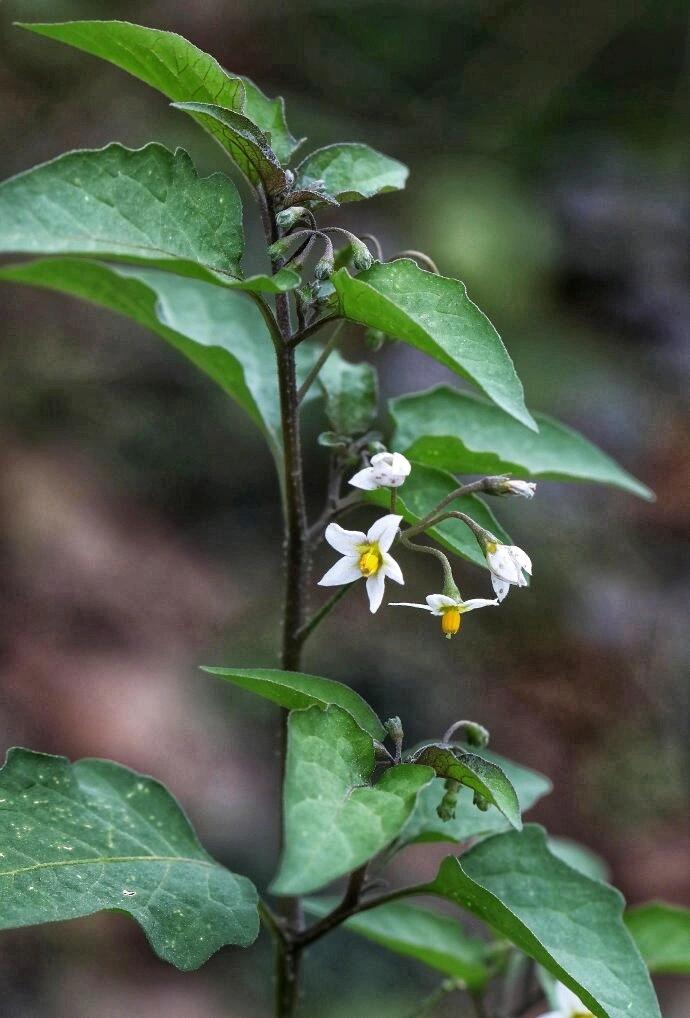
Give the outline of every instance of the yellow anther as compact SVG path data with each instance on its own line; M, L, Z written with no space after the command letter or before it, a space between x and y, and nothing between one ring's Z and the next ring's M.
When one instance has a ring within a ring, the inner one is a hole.
M459 631L461 624L461 613L457 607L448 607L443 613L441 620L442 631L448 640Z
M497 544L494 542L487 542L485 546L485 554L494 554L497 550Z
M367 547L362 551L359 560L359 567L362 574L366 577L373 575L378 571L381 565L382 558L378 548L375 544Z

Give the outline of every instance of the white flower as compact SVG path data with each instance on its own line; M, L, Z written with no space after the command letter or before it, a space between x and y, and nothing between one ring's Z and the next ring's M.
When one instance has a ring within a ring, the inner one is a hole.
M539 1018L593 1018L592 1012L583 1005L577 996L569 989L560 983L556 983L555 992L558 1010L542 1014Z
M346 584L361 578L366 578L366 587L372 614L377 611L383 599L385 578L389 577L398 584L405 584L399 565L388 552L397 534L402 516L390 514L377 520L367 533L347 530L332 522L325 530L325 540L343 556L319 581L319 585L328 586Z
M491 571L492 585L499 601L503 600L507 595L511 585L521 586L527 586L529 581L525 575L531 576L532 570L532 564L530 558L521 548L490 541L484 545L484 551L488 567Z
M410 603L405 602L399 603L391 603L392 606L403 606L419 608L441 618L441 626L443 634L449 639L459 631L461 624L461 616L465 613L486 606L499 605L499 599L493 600L477 598L464 601L459 597L455 598L444 594L431 594L426 597L426 604Z
M373 490L383 487L396 488L402 485L411 471L411 463L400 453L381 452L371 457L370 466L359 471L349 480L349 484L364 490Z
M537 483L520 480L513 480L511 479L505 482L505 493L510 495L522 497L530 499L534 497Z

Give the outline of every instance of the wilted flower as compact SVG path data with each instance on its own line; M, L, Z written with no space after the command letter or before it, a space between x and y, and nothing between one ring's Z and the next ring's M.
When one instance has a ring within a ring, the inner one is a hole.
M370 466L359 471L349 480L349 484L364 490L373 490L384 487L396 488L402 485L411 471L411 464L401 453L381 452L371 457Z
M521 586L527 586L529 582L525 574L531 577L532 569L532 564L528 555L520 547L507 545L494 541L488 541L483 546L485 557L492 576L492 584L499 601L503 600L507 595L511 585Z
M539 1018L593 1018L592 1012L582 1004L578 997L569 989L560 983L556 983L555 991L557 1006L557 1010L548 1012L539 1016Z
M391 603L392 606L403 606L419 608L441 618L441 628L444 635L449 639L459 631L461 624L461 616L465 613L481 607L500 604L498 599L493 600L477 598L464 601L459 597L454 597L443 594L431 594L426 597L426 604L400 602L402 603Z
M346 584L365 577L371 612L376 612L381 604L384 592L385 578L389 577L399 584L405 584L399 565L388 552L397 534L402 516L389 514L376 521L366 534L358 531L349 531L332 522L325 530L325 540L343 556L319 581L319 585L328 586Z

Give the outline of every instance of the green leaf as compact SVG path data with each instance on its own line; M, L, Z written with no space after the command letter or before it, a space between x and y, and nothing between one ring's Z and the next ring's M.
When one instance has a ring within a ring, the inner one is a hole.
M548 849L544 829L528 824L522 832L501 833L476 845L460 859L450 857L443 861L437 878L423 890L437 894L474 913L572 989L597 1018L661 1018L645 965L622 921L623 898L618 891L598 881L592 881L556 858Z
M332 704L324 710L316 706L290 714L284 797L284 848L279 870L271 888L274 893L287 895L308 893L357 868L393 842L414 808L419 791L434 775L430 768L405 763L388 769L373 788L369 783L375 764L373 741L348 712Z
M295 169L296 187L310 188L318 181L322 181L326 191L342 202L354 201L373 197L379 194L403 189L409 172L406 166L396 160L382 154L364 144L345 143L330 145L320 149L305 158Z
M644 959L652 973L690 974L690 910L662 902L651 902L646 904L629 909L624 916L626 924Z
M284 101L281 96L270 100L247 76L242 76L246 98L244 114L267 135L272 149L281 163L287 164L296 150L302 145L305 139L295 139L287 126ZM189 96L188 98L200 98L197 96Z
M606 881L609 876L609 867L603 859L585 846L571 839L549 836L548 841L548 847L553 854L568 865L592 879Z
M397 493L397 510L409 524L416 524L430 512L442 498L458 487L458 481L451 475L445 472L413 463L411 473ZM451 519L425 531L447 550L487 569L486 560L475 538L469 528L460 520ZM480 525L494 534L503 542L511 544L510 539L485 503L473 494L456 499L446 510L461 511L468 515ZM389 507L389 492L385 489L363 492L365 501L384 507Z
M86 916L102 910L125 911L141 925L155 953L182 970L196 969L225 944L247 946L255 940L259 929L256 890L250 881L227 870L206 854L178 803L159 782L109 761L85 759L71 765L67 759L12 748L0 773L0 926L5 929Z
M417 462L456 473L498 474L507 472L517 477L575 481L591 481L614 486L648 499L654 498L652 492L581 435L545 415L534 414L540 432L529 432L485 400L445 385L427 391L394 399L388 404L395 423L394 447Z
M336 681L311 675L274 669L244 669L203 666L202 670L219 677L259 696L290 710L299 710L315 705L323 708L333 705L347 711L362 729L377 740L385 739L385 732L380 721L368 703L353 689Z
M237 277L243 248L242 205L236 188L230 179L219 172L201 180L186 152L179 148L174 154L156 142L132 151L115 142L102 149L71 152L0 183L0 252L87 255L160 265L170 270L207 277L208 270Z
M415 842L445 841L458 843L471 838L487 837L510 829L508 821L497 809L491 809L483 813L472 804L473 794L469 788L460 789L455 819L443 821L436 812L444 794L444 780L438 777L420 793L417 805L398 840L400 847ZM522 815L553 788L549 779L535 771L504 758L485 749L476 750L476 755L499 767L505 774L516 792Z
M378 383L375 369L366 362L354 364L345 360L336 350L332 352L319 374L319 382L326 398L326 414L334 430L340 434L355 436L362 434L368 430L376 417L378 405Z
M282 442L277 383L273 366L273 345L261 314L251 299L242 294L197 280L176 276L153 269L114 267L95 262L72 259L49 259L0 268L0 279L44 287L82 298L125 315L159 335L208 375L244 409L265 435L276 461L282 462Z
M490 973L489 966L490 948L484 941L468 935L457 921L426 908L403 902L392 902L364 912L345 921L344 928L397 953L417 960L451 977L463 980L470 990L481 990L488 980ZM337 902L309 899L304 902L305 911L319 917L328 913Z
M472 789L497 808L505 817L511 826L518 830L522 829L519 801L515 790L502 769L496 764L478 755L435 743L423 747L409 757L411 762L432 767L438 777L453 780Z
M339 296L342 314L347 318L383 332L406 342L474 383L500 407L523 424L536 430L536 426L524 403L523 389L510 358L498 334L489 320L469 298L464 283L422 270L411 259L400 259L387 263L376 263L368 270L352 278L345 269L338 270L331 279Z
M282 194L288 188L286 175L270 146L266 135L248 118L231 110L227 110L219 106L210 104L186 102L171 104L176 108L193 115L205 126L210 121L214 124L214 133L223 138L223 144L237 165L253 186L262 185L268 194L273 196Z
M296 288L301 282L300 277L296 272L288 268L284 268L272 275L259 274L242 279L224 280L223 285L233 289L243 290L248 292L265 293L273 294L287 292Z

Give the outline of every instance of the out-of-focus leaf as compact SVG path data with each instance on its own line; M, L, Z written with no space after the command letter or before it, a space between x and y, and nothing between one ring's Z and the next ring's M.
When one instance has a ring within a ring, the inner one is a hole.
M170 271L207 276L209 271L239 277L239 264L243 249L242 205L236 188L230 179L220 172L201 180L186 152L179 148L174 154L156 142L134 151L114 142L102 149L71 152L0 183L0 252L36 254L91 255L138 263L162 265Z
M492 401L528 428L537 428L524 403L523 389L512 362L497 332L489 320L469 298L464 283L422 270L411 259L399 259L388 263L375 263L370 269L352 278L346 269L340 269L331 277L340 301L342 315L349 319L382 331L411 345L477 385Z
M389 404L395 425L394 446L414 461L455 473L499 474L507 472L516 477L549 479L567 481L590 481L611 485L648 499L653 497L652 492L619 466L608 456L575 431L542 414L534 414L539 427L538 433L525 429L487 401L447 386L441 386L427 391L394 399Z
M390 767L374 787L369 784L375 763L372 737L359 726L350 713L332 704L324 710L316 706L292 712L289 719L289 732L284 794L284 848L278 873L271 888L274 893L289 895L310 893L360 866L390 844L398 834L414 808L419 792L434 775L430 768L409 764Z
M450 857L443 861L436 879L423 890L439 895L474 913L572 989L597 1018L660 1018L660 1011L643 961L622 921L623 896L607 885L590 879L560 861L548 849L544 829L528 824L522 832L512 831L482 841L459 859Z
M625 914L624 918L629 931L649 968L652 973L690 974L690 910L662 902L651 902L629 909Z
M332 352L319 374L319 382L326 399L326 414L333 428L337 433L347 435L360 435L367 431L376 417L378 404L378 388L376 371L369 363L363 362L355 364L347 361L336 351Z
M609 867L603 859L586 847L577 842L570 839L550 836L548 840L548 846L551 852L568 865L592 879L606 881L609 876Z
M241 669L204 666L203 670L290 710L303 709L315 705L322 707L334 705L348 712L362 729L378 741L386 736L380 721L372 709L356 691L336 681L311 675L275 669Z
M329 145L316 151L305 158L295 169L296 186L308 188L318 181L322 181L326 190L340 202L354 201L372 197L376 195L404 188L409 171L402 163L380 153L364 144L346 143Z
M458 487L458 481L449 473L413 463L411 473L397 492L397 511L402 514L407 523L416 524L432 510L445 496ZM425 531L448 550L486 568L486 560L471 530L460 520L450 519ZM510 539L485 503L475 495L467 495L453 501L446 509L465 513L504 542L510 544ZM365 501L385 507L389 506L390 494L385 488L364 492Z
M458 921L425 908L404 902L391 902L357 915L345 921L344 928L395 952L415 959L451 977L462 980L470 990L480 990L486 983L490 975L489 965L490 947L481 939L467 935ZM319 917L330 911L337 902L309 899L304 902L305 911Z
M155 953L183 971L198 968L220 947L230 944L249 946L258 934L257 894L252 882L225 869L205 852L177 802L159 782L109 761L85 759L71 765L67 759L13 748L0 774L0 926L5 929L90 915L101 910L125 911L141 925Z

